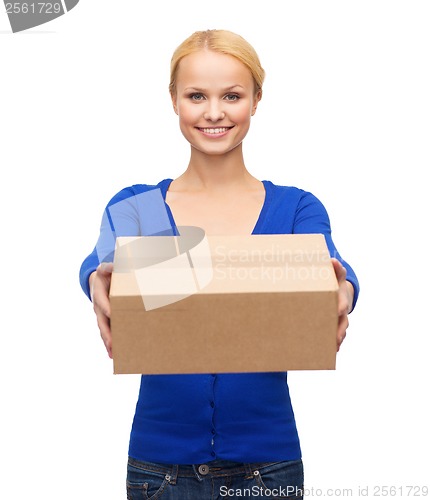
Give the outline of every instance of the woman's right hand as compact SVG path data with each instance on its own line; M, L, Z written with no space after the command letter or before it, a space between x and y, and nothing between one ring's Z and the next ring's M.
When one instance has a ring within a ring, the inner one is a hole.
M93 303L93 307L97 318L97 322L100 332L102 338L109 356L112 359L112 338L110 326L110 320L111 310L109 298L109 292L113 267L113 263L105 263L100 264L95 271L91 274L89 279L91 299Z

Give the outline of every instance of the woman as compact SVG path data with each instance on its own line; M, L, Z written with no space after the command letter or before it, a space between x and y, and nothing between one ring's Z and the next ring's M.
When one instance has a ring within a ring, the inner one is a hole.
M349 313L355 305L359 289L356 277L350 266L341 259L332 241L328 216L321 202L308 192L292 187L277 186L268 181L261 181L252 176L245 166L242 145L261 98L264 72L255 50L239 35L223 30L195 32L176 49L171 62L170 94L182 133L191 146L190 162L184 173L176 179L165 179L155 186L137 185L121 190L109 203L103 219L98 245L81 266L81 282L83 289L92 300L102 338L108 352L112 356L108 294L112 269L113 236L155 234L145 230L143 219L149 207L138 209L138 203L130 203L144 193L161 193L172 233L179 226L199 226L208 234L249 234L324 233L330 251L339 285L339 308L338 349L345 337ZM218 374L142 376L141 387L130 439L126 497L130 499L155 498L169 499L256 498L302 498L303 472L299 439L289 396L286 373L245 373L241 374ZM116 222L112 220L113 206L122 208Z

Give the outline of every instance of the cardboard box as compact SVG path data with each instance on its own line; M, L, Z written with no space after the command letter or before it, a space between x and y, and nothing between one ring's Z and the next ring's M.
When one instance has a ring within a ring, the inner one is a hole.
M200 228L179 228L182 236L117 237L110 294L114 373L160 374L246 372L335 369L336 354L337 306L338 283L331 263L324 236L320 234L294 235L206 236Z

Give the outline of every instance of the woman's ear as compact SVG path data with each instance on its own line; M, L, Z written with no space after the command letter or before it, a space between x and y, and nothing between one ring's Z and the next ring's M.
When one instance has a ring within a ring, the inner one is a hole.
M257 109L258 104L262 97L262 89L261 89L257 91L254 97L254 98L251 115L252 116L254 115Z
M178 116L177 101L177 97L176 93L171 93L171 97L174 111Z

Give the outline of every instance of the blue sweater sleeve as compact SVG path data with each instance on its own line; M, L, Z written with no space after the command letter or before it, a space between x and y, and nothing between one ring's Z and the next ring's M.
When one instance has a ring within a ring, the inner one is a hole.
M339 253L332 239L331 228L329 216L324 206L319 199L309 192L302 191L302 195L299 200L297 205L294 222L293 233L299 234L318 233L324 234L328 248L331 257L338 259L346 269L347 273L346 279L351 283L354 289L354 297L351 312L355 307L359 293L359 283L356 275L350 264L343 259Z
M97 268L101 262L112 262L113 260L115 245L115 240L117 236L131 236L138 235L140 230L139 225L139 219L135 204L135 191L130 187L122 190L118 193L110 200L103 213L98 240L92 252L86 257L81 266L79 274L80 283L83 290L91 301L89 282L89 277Z
M100 229L100 234L97 242L92 252L83 262L80 269L80 283L83 290L90 299L89 278L101 262L113 262L116 238L120 236L166 235L175 233L163 196L162 189L166 189L169 178L156 185L137 184L123 189L110 200L103 214Z

